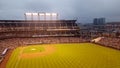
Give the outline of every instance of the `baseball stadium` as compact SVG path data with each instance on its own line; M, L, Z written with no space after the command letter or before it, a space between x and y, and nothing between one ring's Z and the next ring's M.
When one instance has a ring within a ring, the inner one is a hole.
M0 68L120 68L120 38L116 36L120 35L118 33L113 36L112 33L107 34L99 33L95 33L94 34L96 37L89 36L93 34L93 33L85 33L85 34L81 32L81 27L79 27L75 20L59 20L58 18L58 14L56 13L25 13L25 20L0 20ZM120 25L118 28L120 29Z

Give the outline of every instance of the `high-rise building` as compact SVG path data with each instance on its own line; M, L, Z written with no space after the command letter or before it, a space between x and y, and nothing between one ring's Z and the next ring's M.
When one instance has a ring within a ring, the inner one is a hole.
M97 38L99 36L96 36L97 35L101 36L104 31L105 33L105 18L94 18L93 23L93 28L91 34L93 37L95 35Z
M105 23L105 18L96 18L93 20L93 24L96 25L104 25Z

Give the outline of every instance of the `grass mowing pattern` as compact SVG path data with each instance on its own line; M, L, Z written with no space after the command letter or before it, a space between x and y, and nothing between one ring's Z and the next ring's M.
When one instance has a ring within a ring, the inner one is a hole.
M46 51L44 47L42 46L46 46L47 47L48 45L29 46L24 47L20 47L14 50L7 64L6 68L120 68L120 51L109 48L104 47L96 45L97 44L85 43L75 44L71 43L73 44L48 44L55 47L55 51L52 53L47 55L47 54L43 56L39 56L30 58L22 58L19 56L25 53L32 53L30 54L37 52L42 52ZM34 50L35 48L37 50ZM31 50L32 48L33 50Z

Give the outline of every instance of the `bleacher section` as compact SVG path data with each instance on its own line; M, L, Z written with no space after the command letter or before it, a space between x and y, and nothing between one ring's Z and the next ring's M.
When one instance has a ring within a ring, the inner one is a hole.
M95 43L97 43L102 45L108 47L114 48L120 50L120 38L115 38L105 37L103 38L99 41Z

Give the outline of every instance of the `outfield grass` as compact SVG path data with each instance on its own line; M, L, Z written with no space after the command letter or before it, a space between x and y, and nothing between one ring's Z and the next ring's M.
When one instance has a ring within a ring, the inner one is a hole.
M19 47L13 51L13 52L7 64L6 68L120 68L120 51L109 48L104 47L96 45L96 44L87 43L83 43L77 44L79 43L73 44L73 43L71 44L49 44L39 45L35 45L23 47Z

